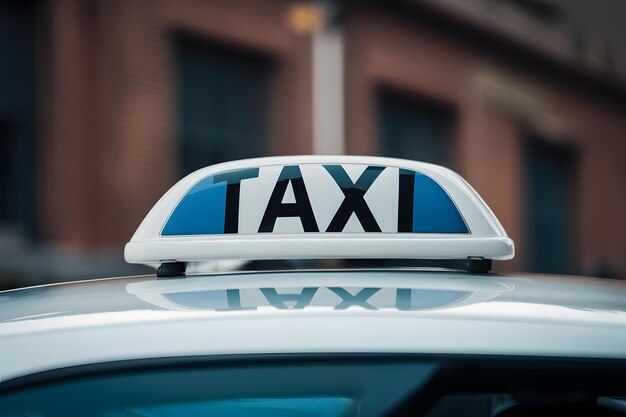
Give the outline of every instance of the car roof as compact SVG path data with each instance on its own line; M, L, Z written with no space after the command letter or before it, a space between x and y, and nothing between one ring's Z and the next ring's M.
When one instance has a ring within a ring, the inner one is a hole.
M603 358L626 358L626 282L589 278L529 275L474 274L462 272L407 269L380 269L225 273L167 279L150 276L97 280L44 286L0 292L0 380L45 370L74 365L133 359L203 355L285 353L406 353L516 355Z

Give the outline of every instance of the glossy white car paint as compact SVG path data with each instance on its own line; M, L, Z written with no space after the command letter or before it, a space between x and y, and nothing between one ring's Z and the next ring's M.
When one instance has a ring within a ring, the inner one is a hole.
M366 270L231 273L168 279L151 277L123 278L38 287L0 292L0 379L5 380L41 371L76 365L133 359L207 355L374 352L380 353L522 355L549 357L626 358L626 282L572 277L479 275L459 272L404 270Z
M436 165L399 159L357 156L289 156L241 160L211 166L191 173L176 184L155 204L124 249L127 262L157 265L163 262L195 262L209 260L242 259L307 259L362 258L455 259L479 258L499 260L511 259L514 255L514 245L493 213L482 199L465 180L449 169ZM260 167L258 177L241 181L239 203L239 232L234 234L163 235L164 226L187 192L207 177L235 170ZM398 173L402 168L426 175L440 185L456 205L470 233L398 233ZM367 166L385 167L385 171L375 181L364 197L382 228L380 233L365 233L358 222L349 222L340 233L323 232L345 197L321 164L340 164L356 180ZM320 226L320 233L305 233L298 218L281 218L272 233L258 233L259 224L282 168L288 165L300 166L315 216Z

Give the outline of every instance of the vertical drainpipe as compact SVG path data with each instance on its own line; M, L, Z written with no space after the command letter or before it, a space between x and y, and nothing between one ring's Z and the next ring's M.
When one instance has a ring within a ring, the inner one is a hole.
M345 153L344 134L344 36L343 29L337 20L338 10L339 5L333 0L324 1L320 0L317 4L323 11L326 23L312 34L312 73L313 125L313 153L327 155L341 154Z

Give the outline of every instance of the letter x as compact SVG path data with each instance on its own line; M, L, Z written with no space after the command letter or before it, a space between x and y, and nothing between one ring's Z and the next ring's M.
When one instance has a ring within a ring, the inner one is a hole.
M365 194L376 179L386 167L368 166L354 184L344 169L341 165L324 165L325 168L333 178L343 193L345 197L343 201L330 223L326 231L329 232L342 232L353 212L356 215L365 232L382 232L364 198Z
M343 301L334 308L336 310L343 310L349 307L354 306L359 306L371 310L377 310L377 308L371 305L367 300L381 289L379 288L364 288L357 293L358 294L353 295L345 289L340 287L329 287L329 289L341 298Z

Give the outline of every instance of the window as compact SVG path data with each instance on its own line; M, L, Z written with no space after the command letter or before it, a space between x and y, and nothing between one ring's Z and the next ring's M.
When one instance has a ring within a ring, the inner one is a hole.
M0 240L8 234L15 238L20 239L33 237L35 232L35 176L34 93L34 5L32 1L0 1L0 70Z
M16 217L11 200L11 192L14 188L15 181L14 176L16 170L15 166L16 152L15 153L16 144L14 130L10 123L0 120L0 222L8 223Z
M273 417L323 417L379 416L430 379L436 367L435 363L401 361L376 363L372 361L317 361L307 364L288 361L282 364L267 358L254 362L225 365L215 361L211 363L187 363L180 366L168 366L166 358L160 366L119 372L101 366L96 374L58 380L50 384L38 385L4 395L0 392L0 416L26 415L33 416L89 416L118 417L127 416L164 417L168 416Z
M453 118L451 113L446 109L434 103L428 103L402 93L384 91L379 94L378 103L378 117L380 152L384 156L395 157L445 165L451 165L450 148L453 130Z
M536 272L560 274L573 273L572 251L575 246L573 240L576 235L573 231L574 221L573 197L575 168L573 151L568 148L548 144L539 139L531 136L526 147L526 196L527 205L526 209L527 233L527 269Z
M279 355L172 358L128 361L72 367L0 382L0 416L32 416L173 417L190 416L247 417L392 417L410 416L445 417L451 416L500 417L575 415L580 416L615 416L626 410L623 398L625 370L623 361L606 359L514 357L499 355L446 355L435 357L383 354L350 356L351 355Z
M271 70L270 62L266 58L221 47L189 40L178 41L181 104L182 166L184 174L209 165L230 160L252 157L262 156L266 153L268 130L268 117L270 104L269 93L269 85Z

